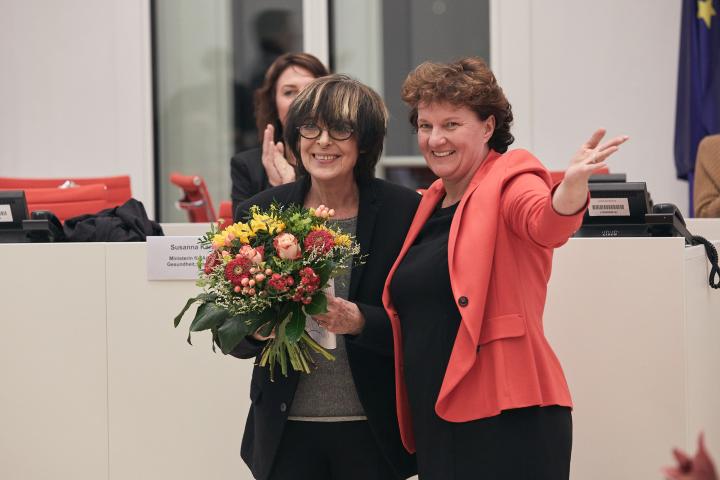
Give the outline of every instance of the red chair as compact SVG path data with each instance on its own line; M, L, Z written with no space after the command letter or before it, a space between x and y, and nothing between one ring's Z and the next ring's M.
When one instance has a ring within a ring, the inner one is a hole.
M63 222L68 218L85 214L94 214L108 207L108 192L106 186L102 184L83 185L72 188L24 188L29 213L41 210L47 210L53 213ZM0 188L0 190L19 190L16 188Z
M132 197L130 178L127 174L121 176L117 176L86 178L26 178L0 177L0 189L9 189L22 190L30 188L34 189L39 188L56 188L65 185L69 187L73 185L89 185L104 184L107 188L107 204L102 208L111 208L123 204Z
M182 189L184 196L175 205L180 209L185 210L188 214L191 223L215 222L217 219L211 198L204 181L201 176L193 175L185 175L175 172L170 175L170 182Z
M220 223L220 227L223 228L233 223L232 201L222 201L219 206L218 219Z
M560 182L564 178L565 172L566 171L550 171L551 179L553 184L556 184ZM607 168L602 168L593 173L593 175L602 174L609 174L609 169Z

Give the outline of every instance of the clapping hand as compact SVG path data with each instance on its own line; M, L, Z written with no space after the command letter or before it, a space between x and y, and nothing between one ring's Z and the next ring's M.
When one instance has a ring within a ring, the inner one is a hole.
M698 449L694 457L690 458L685 452L676 448L672 451L677 462L676 466L663 468L663 473L668 480L719 480L712 461L706 449L704 442L704 435L701 433L698 440Z
M268 176L269 183L273 186L275 186L291 182L295 180L295 172L293 167L288 161L285 156L285 150L282 142L274 143L274 125L268 124L264 132L262 150L262 163Z
M600 142L606 134L606 130L601 128L594 132L588 141L582 145L573 157L561 183L558 187L553 197L553 207L555 211L563 215L571 215L577 213L584 205L587 198L589 177L598 170L606 167L606 159L613 154L618 151L620 145L629 139L628 135L618 136L600 146Z

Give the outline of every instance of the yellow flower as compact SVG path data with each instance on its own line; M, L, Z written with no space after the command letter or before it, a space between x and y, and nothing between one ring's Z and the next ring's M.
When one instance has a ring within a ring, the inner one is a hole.
M253 233L257 234L257 232L262 231L267 231L268 229L265 221L254 218L250 221L250 227Z
M349 235L345 234L334 235L334 240L335 244L344 247L350 247L351 245L351 239Z
M257 213L253 213L253 217L250 222L250 226L253 232L257 233L259 231L268 231L268 225L274 220L270 216L262 214Z
M249 244L249 239L255 236L255 232L245 223L238 222L233 225L229 226L224 232L231 234L236 238L243 244Z
M274 220L270 226L269 224L269 230L271 234L279 233L285 230L285 223L279 220Z
M254 233L261 231L266 231L271 234L281 233L285 227L284 223L280 221L273 215L267 215L254 212L252 220L250 222L250 227Z
M213 236L212 243L213 249L217 250L224 246L225 244L225 239L222 234L223 233L220 233Z

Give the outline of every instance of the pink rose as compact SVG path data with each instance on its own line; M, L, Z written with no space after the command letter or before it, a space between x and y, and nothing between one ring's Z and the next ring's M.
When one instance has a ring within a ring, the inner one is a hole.
M255 248L251 247L248 245L243 245L239 251L239 255L251 261L254 265L260 264L263 260L263 256L264 250L262 246Z
M295 260L301 258L302 254L302 251L297 239L291 233L282 233L274 238L273 243L279 257L288 260Z

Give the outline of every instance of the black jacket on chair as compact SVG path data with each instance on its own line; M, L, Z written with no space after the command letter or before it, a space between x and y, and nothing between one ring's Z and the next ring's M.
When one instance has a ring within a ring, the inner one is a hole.
M396 414L392 332L389 319L382 305L381 297L386 277L402 245L420 199L415 192L379 179L374 179L359 184L359 205L356 235L361 247L361 255L368 255L365 263L352 269L348 299L357 304L365 319L364 330L358 335L344 335L350 368L359 398L364 408L370 428L380 449L400 479L415 475L417 469L414 456L407 453L401 442ZM269 476L298 383L299 373L289 370L287 379L276 371L274 382L270 382L268 368L255 366L250 387L251 405L246 424L240 453L256 478L263 480ZM275 200L281 204L302 204L310 186L310 179L306 177L295 182L267 190L242 203L234 216L241 219L250 206L255 205L266 208ZM252 358L260 353L263 343L247 337L231 354L240 358Z
M235 213L240 203L269 188L270 186L265 168L262 164L262 148L258 147L239 153L232 157L231 162L231 169L232 189L231 193L233 213Z

